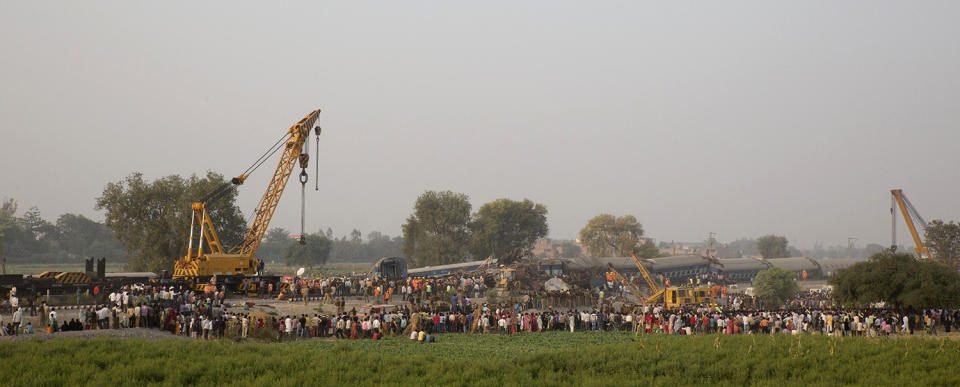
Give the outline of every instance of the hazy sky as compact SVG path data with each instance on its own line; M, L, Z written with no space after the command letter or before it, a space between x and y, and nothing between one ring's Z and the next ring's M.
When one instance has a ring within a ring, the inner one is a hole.
M308 191L308 230L330 227L340 236L354 228L397 235L417 196L425 190L451 190L469 195L475 208L495 198L528 199L547 205L551 238L573 238L589 218L600 213L635 214L649 235L661 240L696 241L715 231L721 241L772 233L786 235L793 245L845 244L848 237L889 244L889 189L902 188L926 218L960 219L960 130L960 1L668 1L503 1L264 2L4 1L0 4L0 197L14 197L24 209L37 205L50 220L67 211L103 219L92 207L105 184L140 170L147 178L214 171L236 176L290 126L313 109L322 107L321 192ZM292 181L271 225L299 229L299 185ZM276 159L241 187L240 206L248 217L262 195Z

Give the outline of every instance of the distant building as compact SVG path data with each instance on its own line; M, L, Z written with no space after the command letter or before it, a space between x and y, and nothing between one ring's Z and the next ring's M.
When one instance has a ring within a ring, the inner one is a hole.
M555 257L560 253L559 248L556 243L552 240L548 238L542 238L535 243L531 252L536 257Z

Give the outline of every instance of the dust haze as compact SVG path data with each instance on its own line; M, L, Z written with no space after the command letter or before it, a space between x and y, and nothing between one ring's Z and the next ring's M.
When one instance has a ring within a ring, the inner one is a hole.
M489 2L139 2L7 1L0 3L0 162L0 197L16 198L22 210L37 205L48 220L68 211L102 220L93 203L106 184L139 170L148 178L215 171L231 177L242 171L291 125L315 108L321 108L320 174L308 183L308 231L331 228L338 237L356 229L397 235L417 196L427 189L467 193L475 208L496 198L529 199L547 205L550 238L574 238L588 219L600 213L635 214L649 235L661 241L703 241L713 231L721 242L773 233L786 236L793 246L845 244L850 236L864 243L889 244L889 189L902 188L926 219L957 220L960 81L960 2L940 1L675 2L577 2L573 1ZM299 185L292 181L271 226L299 230ZM239 204L249 217L270 178L266 167L241 187Z

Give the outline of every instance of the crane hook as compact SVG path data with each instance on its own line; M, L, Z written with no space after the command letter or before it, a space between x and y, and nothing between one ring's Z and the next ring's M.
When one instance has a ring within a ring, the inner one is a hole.
M307 183L308 179L308 175L304 168L302 170L299 176L299 181L300 179L301 184L305 185Z
M315 163L316 173L319 177L319 136L321 132L321 127L317 125L314 129L316 141L316 147L315 149L317 162ZM319 179L315 183L315 190L319 192Z

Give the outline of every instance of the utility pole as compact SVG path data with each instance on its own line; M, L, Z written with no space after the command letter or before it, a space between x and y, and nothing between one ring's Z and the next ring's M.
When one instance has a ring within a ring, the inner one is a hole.
M852 242L858 239L857 238L849 237L848 237L848 248L847 246L848 257L846 258L852 258L851 252L852 246Z

